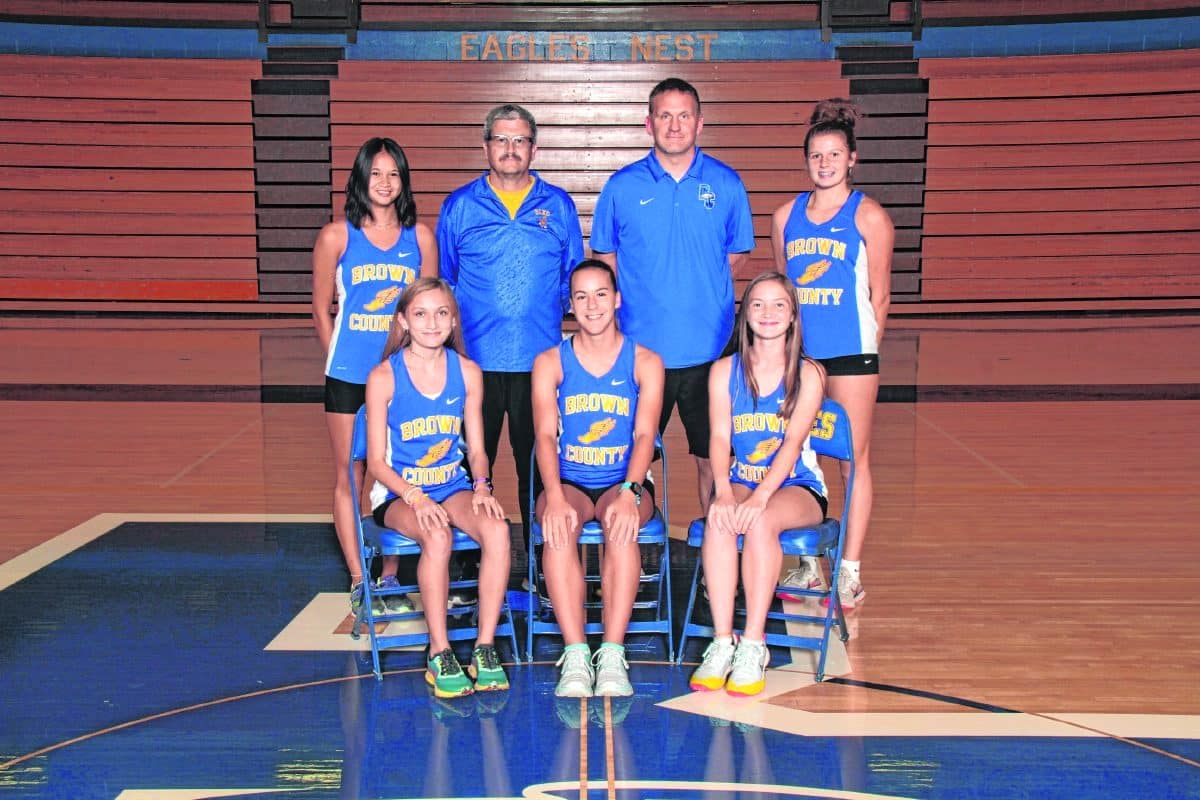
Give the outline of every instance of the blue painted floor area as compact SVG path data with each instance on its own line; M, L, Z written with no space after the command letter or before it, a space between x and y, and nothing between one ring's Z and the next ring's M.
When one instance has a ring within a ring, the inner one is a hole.
M124 791L196 790L190 797L270 789L274 798L397 798L514 797L731 798L734 781L744 796L825 797L828 790L904 798L1200 798L1200 769L1160 754L1108 738L806 737L663 708L655 703L685 693L688 668L637 662L630 668L637 695L626 699L555 700L552 664L512 667L512 691L439 702L426 691L418 654L395 654L384 663L391 672L381 684L370 675L369 653L264 651L264 647L320 592L345 592L345 579L331 528L322 525L128 523L0 592L0 764L0 798L115 798ZM1146 744L1193 759L1200 757L1197 741L1146 740ZM581 794L580 758L586 759L586 795Z

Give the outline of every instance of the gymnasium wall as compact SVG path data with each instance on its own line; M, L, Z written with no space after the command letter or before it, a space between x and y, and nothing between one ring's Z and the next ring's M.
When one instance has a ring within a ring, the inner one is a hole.
M1189 307L1200 297L1200 123L1200 17L1179 1L1124 18L1078 20L1030 15L1026 24L1001 24L970 3L924 2L925 25L914 32L904 4L891 4L892 24L873 31L823 29L817 3L726 5L702 27L681 4L647 3L637 31L602 4L566 15L547 4L478 3L484 21L524 18L525 30L468 26L461 6L390 1L362 4L360 26L352 32L294 29L299 4L271 2L267 29L243 1L181 3L193 21L146 18L146 4L54 2L54 8L123 10L127 18L76 17L71 25L49 23L45 2L25 0L0 14L0 310L72 307L301 313L308 296L308 254L316 229L337 211L352 153L367 135L392 135L409 153L420 215L433 224L443 195L485 169L479 127L489 106L520 101L537 115L542 134L535 169L574 194L587 230L595 198L609 173L646 152L645 95L656 80L674 74L697 83L705 104L701 146L739 169L751 193L758 244L741 280L769 266L768 213L807 184L799 152L808 112L823 96L851 96L866 109L856 182L888 207L898 227L893 287L900 310ZM411 15L433 8L442 15L425 21L444 29L416 29Z

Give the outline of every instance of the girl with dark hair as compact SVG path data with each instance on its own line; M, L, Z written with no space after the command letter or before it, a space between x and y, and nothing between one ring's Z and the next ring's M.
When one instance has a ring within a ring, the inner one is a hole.
M351 577L350 607L356 614L362 602L362 572L355 523L359 499L351 497L347 468L355 415L364 402L367 374L378 364L397 300L404 288L421 276L436 276L439 267L435 237L427 225L417 222L407 160L399 146L391 139L378 137L367 140L358 151L346 185L345 218L323 226L313 250L312 316L318 338L326 355L325 408L335 471L333 513L336 534ZM392 595L381 601L380 611L400 613L413 610L404 595ZM380 584L386 589L395 579L397 559L385 559ZM336 289L337 317L330 313Z
M783 560L779 534L787 528L815 525L823 519L827 505L824 478L807 438L824 395L824 368L803 354L795 293L786 277L773 271L758 275L745 289L735 324L733 354L715 362L709 374L710 441L714 486L701 553L715 636L690 680L691 689L705 691L724 689L732 695L755 695L763 690L769 654L765 642L765 624ZM740 570L746 605L745 629L739 641L733 635L734 607L739 571L737 536L743 536Z
M634 693L628 677L624 641L639 585L641 564L637 533L654 514L654 499L645 478L651 464L665 381L661 357L619 332L615 316L621 302L612 268L601 260L580 261L570 275L570 302L580 330L539 355L533 364L532 381L536 459L544 487L534 508L544 535L543 564L547 587L565 643L555 695L561 697L628 696ZM603 640L593 659L585 634L585 575L577 544L584 522L599 520L605 540L601 565L601 585L604 601Z
M828 394L846 409L854 435L856 473L844 557L836 581L842 608L851 610L866 596L860 576L860 559L872 505L873 489L869 457L874 409L879 385L879 350L890 302L890 276L894 235L892 220L880 204L852 187L852 173L857 160L855 127L862 114L848 100L836 99L817 103L805 141L806 164L813 187L774 211L772 222L772 241L777 269L790 278L799 302L805 352L822 363L828 375ZM783 584L806 588L821 585L823 580L815 559L803 559L799 568L790 572Z
M417 571L430 643L426 680L439 698L509 688L509 683L493 644L508 579L510 556L509 528L502 509L492 493L482 435L483 372L463 354L459 309L451 288L441 279L425 277L406 288L398 300L383 361L370 372L366 385L368 467L376 481L370 493L374 519L379 525L402 532L422 546ZM453 525L481 544L477 640L466 675L449 645L446 614ZM462 446L463 442L474 482L467 477Z

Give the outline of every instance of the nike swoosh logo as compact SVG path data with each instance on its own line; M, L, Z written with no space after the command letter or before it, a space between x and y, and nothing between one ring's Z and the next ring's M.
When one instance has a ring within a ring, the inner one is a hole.
M841 227L842 228L835 227L831 227L830 230L831 232L835 233L844 231L847 228Z
M646 199L640 199L639 201L640 205L644 206L654 201L654 197Z
M457 397L449 398L446 401L447 405L450 405L456 403L460 398L456 396Z
M624 384L626 380L617 380L613 379L615 380L611 380L611 385L614 386L619 386Z
M409 252L398 252L396 253L396 257L401 258L406 257L413 254L410 250Z

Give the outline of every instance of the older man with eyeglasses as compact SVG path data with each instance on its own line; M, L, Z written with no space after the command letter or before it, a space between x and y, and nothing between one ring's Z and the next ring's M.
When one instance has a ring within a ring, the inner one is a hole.
M492 109L485 118L483 148L489 169L481 177L454 191L443 203L437 226L441 276L453 286L461 311L463 331L468 355L482 367L484 378L484 441L490 468L495 462L502 425L507 414L509 440L514 454L525 543L528 550L529 525L530 455L534 441L530 378L534 356L561 341L561 323L567 304L569 271L583 258L583 238L575 204L565 191L542 180L530 167L537 150L537 125L532 113L517 104L504 104Z

